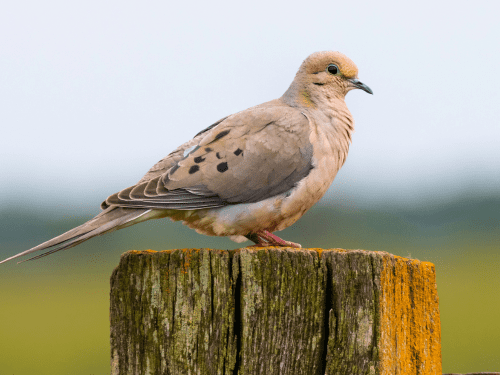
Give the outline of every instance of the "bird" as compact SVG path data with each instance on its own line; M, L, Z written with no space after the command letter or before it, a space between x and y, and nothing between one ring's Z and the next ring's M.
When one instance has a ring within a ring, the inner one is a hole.
M291 226L325 194L346 159L354 130L354 120L343 99L349 91L357 88L373 95L372 90L358 79L358 69L352 60L340 52L324 51L311 54L303 61L290 86L281 97L225 117L201 131L157 163L134 185L109 196L101 205L102 212L83 224L37 246L6 259L2 263L39 251L44 253L22 261L38 259L58 251L71 248L91 238L148 220L166 218L179 221L201 234L212 236L225 236L236 242L252 241L256 247L273 246L300 248L300 244L282 239L273 233Z

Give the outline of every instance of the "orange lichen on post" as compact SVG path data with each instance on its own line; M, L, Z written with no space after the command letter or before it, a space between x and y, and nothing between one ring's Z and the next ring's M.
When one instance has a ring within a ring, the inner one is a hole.
M383 266L380 277L381 288L380 305L380 364L381 374L441 374L441 333L435 270L433 263L424 262L388 255L383 257Z
M125 253L121 255L123 256L127 254L139 254L142 252L139 250L130 250Z
M135 255L140 254L144 254L157 253L157 251L149 249L144 249L146 250L130 250L123 254L122 255L122 256L126 254L133 254Z
M122 256L119 266L113 271L111 300L112 354L116 365L113 373L119 374L144 365L144 372L160 373L168 366L170 373L183 373L189 364L191 373L233 373L236 369L247 374L349 374L408 375L441 374L440 322L434 265L381 252L337 249L303 249L271 247L250 247L235 250L181 249L157 252L149 250L128 252ZM149 354L148 360L143 362L144 352Z
M320 258L321 258L323 253L325 250L326 249L318 248L308 248L308 250L312 250L317 252L319 257ZM347 250L339 248L332 248L325 251L333 251L342 252L346 252Z

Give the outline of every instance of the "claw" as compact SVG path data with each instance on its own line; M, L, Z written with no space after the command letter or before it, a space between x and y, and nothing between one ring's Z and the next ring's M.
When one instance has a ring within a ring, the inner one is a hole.
M270 232L266 230L262 230L257 232L248 234L246 237L250 240L256 244L249 247L264 247L271 246L286 247L299 248L303 247L300 244L289 241L284 240Z

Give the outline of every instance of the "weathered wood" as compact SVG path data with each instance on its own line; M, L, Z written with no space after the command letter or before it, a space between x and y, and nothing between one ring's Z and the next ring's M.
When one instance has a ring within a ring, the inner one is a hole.
M337 249L337 251L323 251L322 256L328 267L328 279L327 288L331 288L329 295L331 303L327 300L327 308L329 315L328 350L326 359L327 365L326 374L441 374L440 324L434 266L430 263L407 259L381 252L349 251Z
M305 250L301 251L273 249L269 251L243 249L235 254L235 264L240 264L241 274L240 320L241 344L239 348L240 360L239 374L301 374L308 375L320 373L322 366L325 288L326 276L326 267L320 260L317 251Z
M111 336L112 374L222 374L231 373L236 361L236 337L234 333L234 285L231 273L231 255L226 251L186 250L160 252L146 251L141 252L131 251L122 256L119 266L115 269L111 278Z
M428 263L405 259L381 252L307 249L259 248L246 248L234 251L208 250L135 251L125 253L111 278L111 340L112 374L392 374L441 374L440 326L434 266Z

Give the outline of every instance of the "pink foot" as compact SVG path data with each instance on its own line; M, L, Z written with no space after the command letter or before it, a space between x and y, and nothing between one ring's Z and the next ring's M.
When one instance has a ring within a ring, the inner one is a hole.
M284 240L270 232L266 230L262 230L255 233L252 233L246 236L247 238L255 243L254 247L262 247L273 246L286 247L299 248L303 247L300 244L289 241Z

